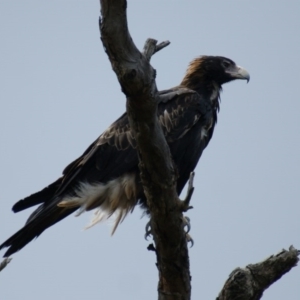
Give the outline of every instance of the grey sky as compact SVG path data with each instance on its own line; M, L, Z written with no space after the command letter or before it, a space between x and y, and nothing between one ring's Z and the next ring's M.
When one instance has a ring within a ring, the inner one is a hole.
M193 299L215 299L228 275L235 267L257 262L291 245L300 248L299 183L300 124L299 120L300 20L300 1L222 1L165 1L128 0L129 29L136 44L141 50L147 37L171 41L171 45L153 57L152 64L157 70L157 84L160 90L179 84L190 60L201 54L224 55L247 69L251 75L251 83L237 81L224 86L218 123L212 140L196 169L195 192L192 200L194 209L188 213L192 223L191 233L196 243L190 251ZM0 203L0 242L6 239L23 225L30 211L14 215L10 210L14 202L42 188L57 178L65 166L83 152L88 145L125 110L125 100L99 39L98 23L99 1L55 1L0 1L1 56L0 61L1 102L0 121L0 176L1 180ZM13 256L13 261L0 275L0 298L7 300L32 299L55 300L74 299L156 299L157 275L154 253L146 251L148 244L143 237L147 218L140 219L142 211L138 208L128 216L111 239L109 224L102 224L86 231L81 231L92 215L84 213L79 219L72 216L43 233L38 239ZM263 299L299 300L300 267L294 269L266 292Z

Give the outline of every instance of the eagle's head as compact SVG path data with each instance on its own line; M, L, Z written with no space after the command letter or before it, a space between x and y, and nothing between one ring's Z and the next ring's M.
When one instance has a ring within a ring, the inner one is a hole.
M206 85L217 84L220 88L222 84L232 81L236 79L243 79L249 81L250 77L249 73L241 67L235 64L232 60L225 57L217 56L202 56L193 60L190 64L188 68L185 76L181 84L189 88L197 90L200 85L202 89Z

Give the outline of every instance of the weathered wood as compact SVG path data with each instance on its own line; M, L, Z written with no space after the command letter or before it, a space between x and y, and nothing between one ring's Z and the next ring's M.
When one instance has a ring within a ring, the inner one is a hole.
M169 42L164 42L158 45L156 41L151 39L147 40L142 54L134 44L128 30L126 15L126 8L127 4L125 0L100 0L102 19L100 23L101 40L124 93L127 98L127 112L131 128L137 141L137 148L140 160L139 164L142 182L151 217L151 232L154 238L159 276L158 292L160 300L180 299L185 300L190 299L191 288L190 283L189 261L186 235L183 229L182 212L182 203L178 198L176 187L177 173L167 144L157 118L158 93L155 81L156 73L149 62L152 55L169 44Z
M261 298L265 290L272 284L282 277L286 273L296 266L299 259L299 251L291 246L288 251L283 249L278 255L273 255L260 263L247 265L245 268L238 268L232 271L217 299L218 300L257 300Z

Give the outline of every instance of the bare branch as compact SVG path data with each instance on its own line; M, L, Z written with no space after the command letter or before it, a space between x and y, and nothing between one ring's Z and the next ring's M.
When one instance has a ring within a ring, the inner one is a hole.
M161 50L166 47L170 44L170 41L165 41L163 42L162 42L156 46L156 50L155 53Z
M152 56L156 51L156 48L157 40L153 39L147 39L144 46L143 53L148 62L150 62L150 60Z
M250 264L244 268L237 268L231 273L217 299L218 300L257 300L261 298L265 290L272 284L282 277L286 273L296 266L299 259L299 251L292 246L288 250L283 250L275 256L273 255L267 259L257 264Z
M168 41L161 42L161 43L157 45L157 40L153 39L147 39L144 46L143 53L147 60L148 61L150 62L151 57L156 53L164 48L170 44L170 42Z

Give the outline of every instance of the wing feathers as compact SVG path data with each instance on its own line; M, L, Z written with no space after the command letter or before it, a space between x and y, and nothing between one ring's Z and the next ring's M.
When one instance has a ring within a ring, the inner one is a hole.
M136 150L136 142L129 126L127 115L124 114L115 122L95 141L87 149L81 156L66 167L63 172L63 176L43 190L17 202L12 208L16 212L37 204L43 203L32 213L24 227L5 242L0 247L10 247L5 254L6 257L19 250L49 227L61 220L78 209L77 215L92 209L97 209L90 225L91 226L115 214L116 218L112 233L116 230L117 226L134 207L143 195L142 187L138 175L138 158ZM158 106L158 118L170 147L171 152L177 149L183 149L182 154L172 153L174 157L183 157L187 151L184 144L179 147L179 140L185 138L190 139L192 129L198 130L202 128L201 122L205 123L211 114L210 108L197 93L185 88L178 87L167 91L160 92L160 102ZM186 181L185 176L180 183L180 190ZM202 131L202 135L206 136L206 131ZM199 153L201 154L203 147Z
M52 199L53 195L60 185L62 181L62 178L60 178L42 190L27 197L15 203L12 209L15 213L36 205L39 204L46 202Z

